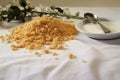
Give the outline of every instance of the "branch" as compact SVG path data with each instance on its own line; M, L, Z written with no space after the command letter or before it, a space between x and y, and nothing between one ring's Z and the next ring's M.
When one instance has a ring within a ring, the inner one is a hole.
M67 14L63 14L55 12L43 12L35 11L31 11L31 13L35 13L42 14L48 15L46 14L52 15L64 17L77 19L85 19L83 17L71 15Z

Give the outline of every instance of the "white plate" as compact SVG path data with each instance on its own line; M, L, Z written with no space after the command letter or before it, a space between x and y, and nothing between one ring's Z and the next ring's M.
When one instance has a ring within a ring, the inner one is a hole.
M91 38L94 38L94 39L115 39L115 38L119 38L120 37L120 21L113 21L113 22L110 22L110 24L104 24L104 25L107 25L108 28L112 30L113 30L111 33L107 33L105 34L105 33L102 33L102 31L101 31L101 33L98 31L99 33L97 33L97 32L95 33L95 32L89 32L89 31L85 31L83 27L85 26L85 24L83 24L83 21L81 20L80 21L75 21L75 26L77 30L84 34L87 36ZM115 29L112 29L112 28L115 28ZM103 23L101 22L101 23ZM88 25L88 24L87 24ZM90 26L91 27L91 26ZM101 30L102 30L102 29Z

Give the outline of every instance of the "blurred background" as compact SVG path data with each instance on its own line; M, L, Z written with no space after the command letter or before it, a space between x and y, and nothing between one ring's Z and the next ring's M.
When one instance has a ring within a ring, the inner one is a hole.
M40 4L46 5L50 6L48 5L53 5L65 7L120 7L120 0L27 0L30 1L32 5L37 6ZM10 1L14 1L12 0L0 0L0 5L5 5L9 3Z

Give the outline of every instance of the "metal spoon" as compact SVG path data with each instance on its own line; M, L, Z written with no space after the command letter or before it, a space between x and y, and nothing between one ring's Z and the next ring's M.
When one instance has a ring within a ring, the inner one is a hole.
M102 29L105 33L110 33L111 31L109 29L99 22L97 20L94 14L90 13L85 13L84 16L87 20L94 23L98 23Z

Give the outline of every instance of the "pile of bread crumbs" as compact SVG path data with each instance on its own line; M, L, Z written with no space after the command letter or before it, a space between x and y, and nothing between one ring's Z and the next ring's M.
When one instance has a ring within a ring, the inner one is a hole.
M16 42L16 43L11 45L12 50L17 50L19 48L24 48L32 50L42 49L45 45L48 45L49 49L62 49L64 48L61 43L64 41L74 39L73 35L77 33L77 30L75 28L73 23L65 21L63 21L60 19L59 19L52 17L44 16L42 17L37 17L32 20L32 21L24 23L24 24L19 25L19 26L12 29L10 33L6 36L7 38L7 42Z

